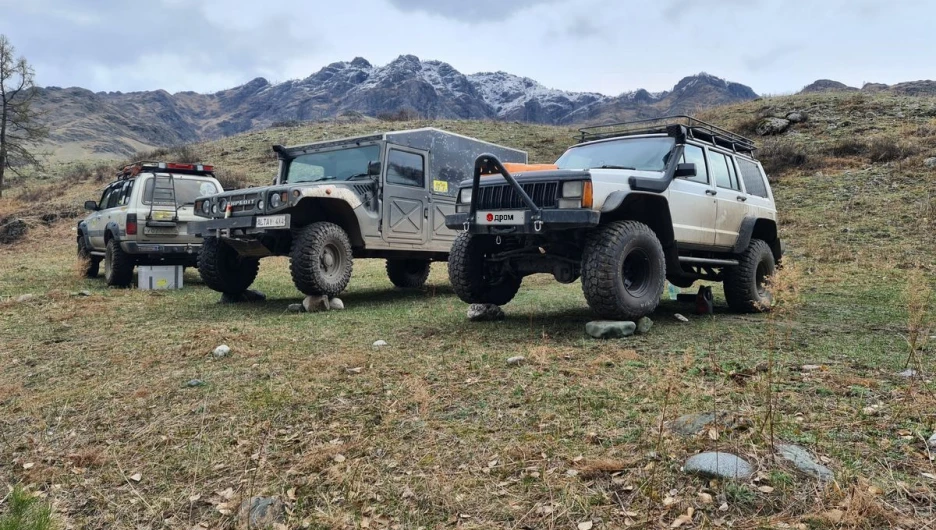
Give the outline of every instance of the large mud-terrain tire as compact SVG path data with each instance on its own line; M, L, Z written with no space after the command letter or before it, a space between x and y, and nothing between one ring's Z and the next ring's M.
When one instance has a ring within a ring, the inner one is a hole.
M616 221L597 228L588 238L582 260L582 286L585 297L591 309L604 318L620 320L636 320L653 312L660 302L666 274L664 253L660 242L655 234L647 225L634 221Z
M78 251L77 249L77 254L80 261L81 273L85 278L96 278L99 274L101 258L99 257L92 256L85 240L84 236L79 234L77 241Z
M259 258L243 257L239 255L235 249L226 244L217 237L205 237L197 259L197 267L203 282L213 290L231 295L237 295L246 291L256 278L259 270Z
M770 247L764 240L752 239L749 246L740 257L738 266L725 267L723 284L724 292L729 307L734 311L744 313L752 313L769 311L772 303L772 296L768 289L768 284L776 269L775 259Z
M317 222L295 230L290 254L291 260L290 268L293 281L297 289L306 295L315 296L325 295L331 297L336 296L346 288L351 278L353 265L352 250L348 235L340 226L327 222Z
M461 300L468 303L487 303L504 306L514 298L522 282L522 278L506 274L492 275L484 260L496 248L491 237L478 236L463 232L456 237L450 252L448 264L449 277L454 290Z
M388 276L393 285L399 288L414 289L421 288L426 282L430 272L431 263L429 260L413 259L388 259L386 263L386 268Z
M132 256L125 253L121 248L119 242L112 238L107 241L106 246L104 262L105 268L104 274L107 285L115 287L125 287L130 286L133 280L134 261Z

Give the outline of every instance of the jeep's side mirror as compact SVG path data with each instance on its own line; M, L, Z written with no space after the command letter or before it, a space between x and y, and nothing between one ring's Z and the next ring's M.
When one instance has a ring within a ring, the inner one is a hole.
M84 202L84 209L92 211L97 211L98 207L96 202L92 200L91 200Z
M369 162L367 166L367 176L379 176L381 172L381 164L378 160L373 162Z
M675 172L675 178L682 178L693 177L697 176L697 168L695 163L679 163Z

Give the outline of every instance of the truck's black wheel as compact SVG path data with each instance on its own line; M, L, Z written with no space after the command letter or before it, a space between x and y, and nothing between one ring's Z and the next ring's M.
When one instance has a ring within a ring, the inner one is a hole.
M349 239L345 231L338 225L327 222L317 222L295 230L290 254L291 260L290 269L295 287L306 295L317 296L325 295L331 297L336 296L346 288L350 280L352 272L352 251Z
M80 263L82 275L87 278L96 278L99 273L101 258L92 256L83 235L79 235L77 241L78 248L77 252Z
M105 268L104 274L107 285L117 287L127 287L132 283L133 279L134 262L132 257L124 252L120 247L119 242L115 239L109 239L106 245L104 262Z
M749 246L740 257L739 265L725 268L723 286L726 299L730 308L735 311L744 313L763 312L770 310L772 297L768 289L768 284L775 271L775 259L770 247L764 240L752 239Z
M429 260L411 259L388 259L386 263L386 268L389 279L396 287L413 289L422 287L425 283L429 275L431 262Z
M231 295L237 295L246 291L256 278L259 268L259 258L241 257L235 249L226 244L218 238L209 236L204 238L198 257L197 262L199 273L204 283L213 290Z
M665 278L665 259L662 247L656 235L647 225L634 221L616 221L600 227L590 236L586 244L582 262L582 288L589 306L602 317L621 320L636 320L653 312L660 302Z
M522 278L503 273L494 273L484 260L496 249L493 240L489 237L472 235L465 232L459 234L454 241L449 257L448 266L450 280L455 292L465 303L488 303L498 305L505 305L514 298L522 282Z

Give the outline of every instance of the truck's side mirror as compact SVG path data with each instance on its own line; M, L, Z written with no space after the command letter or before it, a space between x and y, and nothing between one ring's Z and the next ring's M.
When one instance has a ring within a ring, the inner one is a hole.
M367 176L379 176L381 172L381 163L378 161L368 162L367 169Z
M92 200L91 200L84 202L84 209L92 211L97 211L98 207L96 202Z
M693 177L697 176L697 168L695 163L679 163L675 172L675 178L682 178Z

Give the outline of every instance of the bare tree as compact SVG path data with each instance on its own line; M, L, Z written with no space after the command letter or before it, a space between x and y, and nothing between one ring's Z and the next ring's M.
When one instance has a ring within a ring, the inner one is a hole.
M0 35L0 197L2 197L5 170L9 169L19 176L19 168L39 165L39 161L29 149L48 137L49 131L40 121L40 117L32 105L38 94L34 81L34 71L24 58L14 58L15 49L5 35Z

